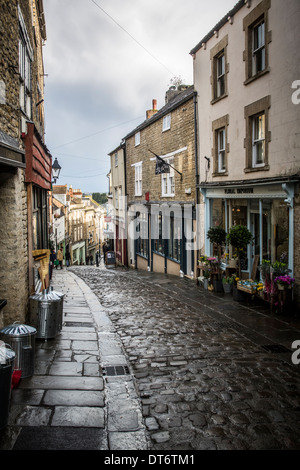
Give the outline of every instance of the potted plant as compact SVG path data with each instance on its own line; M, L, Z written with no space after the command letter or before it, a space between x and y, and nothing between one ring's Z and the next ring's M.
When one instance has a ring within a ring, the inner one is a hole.
M260 269L259 270L261 274L261 278L264 283L268 277L269 278L270 275L271 261L264 259L263 259L258 269Z
M242 225L236 225L231 227L227 236L227 240L229 244L233 247L236 253L238 260L238 274L241 279L241 255L246 249L248 244L249 244L253 241L253 237L251 233L246 226Z
M288 288L291 289L295 280L288 275L282 275L284 276L279 276L274 279L274 283L277 284L277 288L280 290L283 290Z
M207 237L212 244L216 246L217 252L217 257L218 255L217 262L218 260L216 267L217 275L217 279L213 279L214 290L217 292L221 292L223 291L223 287L221 279L220 268L221 255L222 247L225 243L226 239L226 231L221 227L212 227L208 230L207 235Z
M210 279L210 268L208 267L204 270L203 275L204 277L203 282L203 286L206 291L208 288L209 283Z
M225 276L222 278L223 288L225 293L230 293L232 292L233 280L234 282L233 276Z

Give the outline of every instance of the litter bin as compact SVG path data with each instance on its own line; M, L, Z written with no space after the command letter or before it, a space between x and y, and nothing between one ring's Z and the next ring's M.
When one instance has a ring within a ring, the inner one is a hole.
M53 287L51 287L51 289L49 292L49 294L52 299L57 300L59 301L58 314L58 331L61 331L63 322L63 302L64 294L60 292L56 291L53 290Z
M58 295L53 295L45 290L42 293L34 295L30 297L30 323L37 329L37 333L36 337L40 339L47 339L54 338L59 331L60 325L61 303L61 299Z
M115 267L116 265L115 252L113 251L109 251L107 252L106 253L106 265L108 268L111 267Z
M0 343L0 429L4 428L7 424L8 420L11 391L12 376L15 356L15 352L11 349L9 345L5 345L1 340Z
M14 370L21 370L21 378L32 376L34 373L35 349L35 337L37 330L33 327L15 321L14 323L3 328L0 332L0 339L11 346L15 353Z

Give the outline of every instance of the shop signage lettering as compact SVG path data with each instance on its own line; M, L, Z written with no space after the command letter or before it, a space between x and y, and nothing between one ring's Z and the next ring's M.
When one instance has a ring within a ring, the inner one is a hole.
M226 194L253 194L253 188L228 188L224 190L225 195Z

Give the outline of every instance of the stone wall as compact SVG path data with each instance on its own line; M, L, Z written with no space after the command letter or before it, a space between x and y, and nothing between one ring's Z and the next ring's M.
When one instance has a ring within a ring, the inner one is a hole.
M150 201L181 201L190 202L195 200L195 167L194 144L194 110L193 97L187 102L186 102L171 112L171 126L170 130L162 132L162 118L157 120L147 127L140 131L140 145L135 146L135 140L134 135L126 141L126 165L127 187L128 202L145 200L145 193L149 192ZM173 167L182 173L182 178L175 170L175 197L161 197L161 175L155 175L155 160L149 160L154 156L149 149L158 155L165 155L185 147L188 149L175 155ZM141 161L143 162L142 169L142 196L138 197L135 196L135 168L131 165ZM185 191L191 187L191 193L187 195Z
M28 279L28 262L27 239L27 198L24 180L24 169L18 169L5 173L1 170L0 181L0 218L1 222L0 227L0 257L1 261L0 266L0 298L7 299L7 304L0 315L0 326L6 325L15 321L26 321L29 294Z
M13 1L0 0L0 27L1 31L6 31L6 34L0 34L0 81L1 85L0 112L0 129L12 137L18 140L20 136L19 129L19 121L20 117L19 104L19 85L18 38L19 36L17 6L17 2Z

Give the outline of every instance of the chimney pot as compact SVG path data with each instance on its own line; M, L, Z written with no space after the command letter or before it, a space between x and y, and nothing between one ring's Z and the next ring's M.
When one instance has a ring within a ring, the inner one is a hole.
M155 110L157 109L157 101L158 100L154 99L152 101L152 109Z

